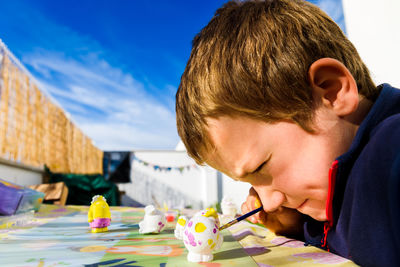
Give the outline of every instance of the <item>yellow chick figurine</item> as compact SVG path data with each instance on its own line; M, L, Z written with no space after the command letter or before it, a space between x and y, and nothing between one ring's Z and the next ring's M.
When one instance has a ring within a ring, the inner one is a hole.
M104 232L108 231L107 226L109 226L110 225L111 217L110 209L104 197L100 195L96 195L92 199L88 214L88 220L89 224L92 229L91 232L93 233L97 233Z

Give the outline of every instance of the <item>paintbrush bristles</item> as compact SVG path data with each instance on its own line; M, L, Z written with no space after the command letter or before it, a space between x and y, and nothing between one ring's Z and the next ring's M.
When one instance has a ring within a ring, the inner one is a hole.
M264 208L262 206L245 214L231 221L220 227L219 228L220 231L227 228L240 221L245 219L250 216L251 216L260 211Z
M234 224L238 222L238 220L236 219L234 220L233 220L227 223L219 228L220 231L229 227Z

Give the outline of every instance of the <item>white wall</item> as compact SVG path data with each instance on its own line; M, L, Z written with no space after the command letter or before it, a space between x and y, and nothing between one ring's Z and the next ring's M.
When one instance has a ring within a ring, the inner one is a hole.
M154 188L154 192L145 192L146 197L137 188L138 183L136 179L147 179L149 178L157 180L159 184L163 184L177 192L185 196L185 205L197 206L193 203L188 203L188 198L201 203L201 207L195 208L204 208L215 204L222 199L223 196L229 196L240 210L241 204L246 198L250 185L242 182L236 182L230 178L220 173L208 166L199 166L187 155L186 151L150 151L134 151L135 156L141 160L151 164L165 167L191 166L195 164L196 168L192 167L181 172L177 170L165 171L154 170L153 166L146 166L142 163L136 160L132 160L131 183L125 184L118 184L119 189L126 192L128 197L140 202L143 198L147 199L147 203L142 203L143 205L154 204L148 196L153 195L161 206L164 202L167 204L172 196L168 199L163 192L157 192L157 190L169 190L169 188L156 186ZM149 186L141 184L145 188L149 188ZM149 190L153 190L150 186Z
M182 173L176 170L167 171L155 171L151 166L145 166L134 159L132 167L132 170L141 170L142 172L157 176L162 182L173 187L178 191L192 195L196 199L201 199L201 196L194 190L201 188L203 185L201 178L201 169L192 168L189 170L184 170ZM193 160L187 156L186 152L166 151L134 151L137 158L150 163L161 166L183 166L195 164Z
M146 192L148 196L145 196L147 203L141 203L145 205L152 204L148 197L150 195L154 196L159 204L168 203L169 199L165 196L165 192L155 192L161 189L168 190L170 188L186 197L182 200L184 205L198 206L195 204L200 202L207 206L212 200L208 200L209 194L204 187L208 187L208 182L213 183L214 179L207 177L207 171L200 167L196 168L192 167L181 172L174 169L167 171L154 170L153 166L147 166L134 159L132 162L131 176L132 184L119 184L118 186L121 190L125 191L128 196L135 200L139 201L138 196L137 188L132 188L136 182L135 179L147 179L156 180L161 184L166 185L161 188L159 186L155 186L154 192ZM185 151L172 151L134 151L135 156L142 161L163 167L175 167L196 165L194 161L189 157ZM192 199L194 203L187 203L188 199ZM148 184L142 186L149 188ZM154 185L153 181L149 181Z
M43 170L39 168L29 167L21 164L10 162L6 160L0 159L0 179L17 184L23 186L38 184L42 183Z
M203 189L203 201L206 206L213 204L220 200L225 196L229 197L236 205L239 212L242 203L246 200L247 195L251 185L247 183L236 181L224 174L220 173L214 169L208 166L203 166L205 167L201 167L204 178L203 179L204 184ZM176 150L179 151L184 152L187 157L186 151L184 145L181 140L176 146ZM218 179L222 179L219 182Z
M218 196L218 175L217 171L208 166L199 166L200 169L202 174L201 180L202 182L201 188L202 192L202 199L203 207L205 208L211 206L213 206L219 201Z
M378 84L385 82L390 84L398 88L400 87L400 70L399 66L400 62L400 0L342 0L347 33L348 37L356 47L360 55L370 70L374 80Z

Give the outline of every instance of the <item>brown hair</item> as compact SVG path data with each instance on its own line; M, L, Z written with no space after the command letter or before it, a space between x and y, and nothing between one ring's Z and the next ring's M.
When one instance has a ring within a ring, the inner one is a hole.
M318 59L327 57L336 59L344 64L355 78L360 94L370 99L375 94L375 86L370 77L368 70L360 58L355 48L332 19L317 7L307 2L298 0L255 1L232 1L227 3L217 11L209 23L193 40L192 52L182 77L176 96L176 112L178 132L187 149L188 154L199 164L204 162L200 151L207 151L212 145L207 133L206 117L217 118L224 115L233 116L244 116L268 122L283 120L291 120L307 131L312 132L313 111L316 105L313 101L312 92L308 82L308 70L311 64Z

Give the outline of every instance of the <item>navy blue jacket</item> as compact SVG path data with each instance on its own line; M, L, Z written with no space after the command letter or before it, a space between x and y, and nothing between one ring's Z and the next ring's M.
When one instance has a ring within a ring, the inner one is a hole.
M309 217L304 227L306 243L323 247L328 249L332 252L352 260L362 266L400 266L400 90L394 88L387 84L383 84L379 95L371 109L359 128L351 146L347 152L336 159L330 171L330 188L327 205L327 212L328 222L323 223L315 222Z

